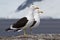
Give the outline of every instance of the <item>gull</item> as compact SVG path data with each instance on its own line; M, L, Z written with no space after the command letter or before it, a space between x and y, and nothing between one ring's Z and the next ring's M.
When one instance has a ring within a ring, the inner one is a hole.
M6 31L8 31L12 30L20 32L20 31L24 30L24 35L26 35L26 28L30 28L30 29L35 27L36 25L36 27L39 26L40 22L40 20L39 13L43 13L44 12L39 10L39 9L40 8L34 5L33 5L31 6L30 6L28 14L24 17L23 17L20 19L15 23L11 24L9 28L6 29Z

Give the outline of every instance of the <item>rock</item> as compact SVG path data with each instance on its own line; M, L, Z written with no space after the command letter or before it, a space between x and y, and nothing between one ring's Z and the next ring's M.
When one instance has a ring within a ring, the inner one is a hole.
M23 35L15 36L5 37L1 37L0 35L0 40L60 40L60 34L38 34L36 35L30 35L25 36Z

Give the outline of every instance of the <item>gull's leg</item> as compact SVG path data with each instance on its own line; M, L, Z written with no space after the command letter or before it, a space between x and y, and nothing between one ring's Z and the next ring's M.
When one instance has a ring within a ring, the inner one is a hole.
M30 26L30 34L32 34L32 28Z
M26 28L22 30L24 31L24 36L27 36Z

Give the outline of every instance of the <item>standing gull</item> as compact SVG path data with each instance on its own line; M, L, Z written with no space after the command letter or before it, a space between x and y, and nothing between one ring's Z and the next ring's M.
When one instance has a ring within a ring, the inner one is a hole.
M40 8L38 7L33 5L28 9L30 9L29 12L30 13L26 16L20 19L15 23L11 25L10 26L10 27L5 30L7 31L12 30L20 32L20 31L24 30L24 35L26 35L26 28L30 28L28 27L32 28L34 26L39 25L40 22L39 13L44 13L38 9Z
M35 28L39 26L40 23L40 14L44 12L38 6L36 6L36 9L34 10L34 21L33 24L30 26L30 31L32 31L32 28ZM32 32L31 33L32 33Z
M17 31L21 31L26 29L26 28L31 26L29 25L32 25L34 20L33 13L33 12L36 7L32 5L29 9L28 13L29 13L27 16L23 17L20 19L15 23L11 25L10 26L10 27L5 30L7 31L12 30ZM25 32L24 30L24 34L25 34Z

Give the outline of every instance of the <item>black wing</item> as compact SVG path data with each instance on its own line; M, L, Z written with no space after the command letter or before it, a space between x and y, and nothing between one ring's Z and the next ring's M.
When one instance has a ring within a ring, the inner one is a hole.
M15 28L21 28L25 26L28 21L26 17L24 17L20 19L15 23L14 23L12 27Z
M36 21L34 21L32 25L29 27L33 27L36 23Z

